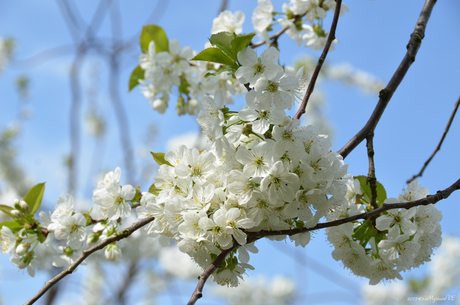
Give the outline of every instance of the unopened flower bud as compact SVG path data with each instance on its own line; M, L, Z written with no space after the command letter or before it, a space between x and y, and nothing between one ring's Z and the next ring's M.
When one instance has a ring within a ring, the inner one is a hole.
M109 244L106 248L105 252L105 256L108 261L115 262L121 259L122 258L122 254L120 249L119 248L116 244Z
M64 254L69 257L72 256L73 252L74 252L72 248L70 247L66 247L63 251Z
M14 203L13 205L15 209L20 209L21 207L20 206L20 202L17 198L16 200L15 198Z
M193 98L189 100L188 105L188 113L192 115L198 114L197 113L198 108L199 110L200 105L198 100Z
M155 99L152 104L152 108L162 114L166 111L167 107L167 103L162 99Z
M14 217L19 217L23 214L18 210L11 210L10 214L11 213Z
M30 210L30 208L28 204L24 201L20 201L19 204L20 208L25 211L29 212Z
M22 244L22 243L18 246L17 246L16 250L16 254L20 256L22 256L27 252L30 247L30 245L31 244L27 243Z
M87 245L90 246L96 243L99 239L99 235L93 233L89 235L87 239Z

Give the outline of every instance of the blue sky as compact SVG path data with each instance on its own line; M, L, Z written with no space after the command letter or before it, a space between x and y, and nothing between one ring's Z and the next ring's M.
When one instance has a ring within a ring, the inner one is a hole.
M12 86L17 75L26 74L31 80L29 105L34 114L26 123L17 144L20 152L18 158L36 183L47 181L46 201L49 205L66 192L66 174L62 164L70 149L69 130L70 94L68 72L74 55L72 51L48 60L27 60L53 47L71 45L72 40L55 1L0 1L0 36L13 36L17 41L16 60L0 76L0 127L4 128L15 116L17 96ZM418 171L437 145L454 105L460 94L458 73L460 69L458 36L460 3L455 0L437 2L427 28L425 38L415 61L387 108L375 132L374 144L377 179L385 186L389 197L396 197L405 185L405 181ZM326 60L334 64L348 63L381 79L386 83L399 65L424 1L377 0L373 1L344 1L351 11L340 19L336 36L340 42ZM300 267L278 248L282 246L291 255L308 256L331 268L357 289L364 282L351 275L330 257L331 249L324 239L323 233L319 231L306 249L297 249L284 243L262 242L258 244L260 252L251 259L257 271L249 273L251 277L260 273L270 275L281 273L300 280L298 284L303 294L319 293L318 300L339 304L348 300L355 304L356 297L339 285L317 274L310 268ZM82 130L82 147L79 163L79 197L90 199L94 178L87 178L120 165L123 173L123 160L115 115L107 91L108 70L106 60L94 53L88 56L82 69L81 80L84 90L98 82L100 89L96 99L96 107L108 120L108 132L102 150L98 150L100 164L91 168L91 160L97 143ZM156 140L147 150L164 151L166 142L170 137L198 129L195 117L186 116L178 117L171 105L165 116L152 111L138 89L127 93L127 84L130 72L136 65L140 51L135 44L137 51L122 61L119 87L130 126L129 131L135 148L141 147L147 133L147 126L153 123L157 128ZM202 49L209 36L213 18L217 15L220 1L212 0L194 1L170 1L161 19L152 22L163 27L170 39L174 38L198 51ZM334 150L340 149L366 122L378 100L378 96L366 96L357 90L331 83L324 83L321 88L326 95L328 104L325 110L335 128ZM459 163L456 159L460 146L460 123L458 117L454 122L442 148L419 181L433 193L449 186L459 178ZM47 279L44 275L31 280L16 271L3 254L0 258L2 270L2 286L0 290L6 304L19 304L30 298ZM124 1L119 4L123 23L119 38L138 37L141 27L158 1ZM436 205L443 213L443 233L460 236L458 218L460 194L455 192L450 198ZM319 56L320 52L300 48L287 38L281 38L281 63L289 64L304 54ZM346 160L353 175L367 174L367 159L365 147L362 143ZM228 10L242 10L246 15L244 31L251 31L250 17L257 1L230 0ZM88 23L96 6L96 1L77 1L81 17ZM18 295L10 292L17 283L14 279L26 280L28 290ZM110 24L105 17L98 35L106 37L110 36ZM141 170L150 159L143 159L135 152L137 172ZM101 73L98 79L89 77L96 65ZM88 102L83 93L82 119L88 107ZM144 190L153 181L139 181ZM425 269L421 268L414 274L423 274ZM281 2L273 1L279 11ZM329 18L324 27L329 28ZM316 264L306 259L307 264Z

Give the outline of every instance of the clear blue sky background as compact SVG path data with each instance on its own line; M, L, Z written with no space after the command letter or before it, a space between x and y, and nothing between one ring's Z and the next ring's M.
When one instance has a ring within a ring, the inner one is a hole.
M66 192L66 173L62 165L64 157L70 152L69 117L71 98L68 73L74 54L69 52L40 63L43 58L27 60L53 47L72 44L72 39L55 1L0 1L0 36L13 36L18 42L16 60L0 76L0 127L4 128L15 116L17 96L12 85L17 75L26 74L31 80L29 103L34 115L25 125L19 141L19 160L36 183L47 181L45 200L49 205ZM444 0L436 4L417 58L400 87L393 97L376 130L374 143L377 179L383 183L390 197L396 197L405 185L405 181L418 171L437 145L460 92L459 72L460 68L459 12L460 4L457 0ZM406 51L406 46L424 2L420 0L404 1L397 0L359 1L344 1L351 11L340 19L336 35L340 42L327 58L330 63L348 63L387 82L395 71ZM297 249L283 243L261 242L257 244L261 252L250 259L256 269L249 276L283 274L297 280L298 290L312 303L359 303L359 287L366 282L351 275L332 259L323 232L318 232L306 249ZM97 107L107 118L108 132L97 168L89 168L96 141L82 131L82 148L79 163L79 197L90 199L94 180L88 179L88 175L123 166L117 123L107 90L107 66L105 60L93 53L85 61L81 81L84 89L95 80L88 77L94 64L98 65L101 75L99 79L101 90L98 94ZM147 134L146 126L154 122L158 131L155 143L147 149L154 151L164 151L166 142L170 137L198 129L195 118L188 116L178 117L172 106L164 116L154 112L137 89L128 94L127 85L130 72L137 64L138 53L123 60L121 77L119 85L130 126L129 131L135 148L140 147ZM169 39L174 38L198 51L202 49L209 36L213 18L217 15L220 1L214 0L201 1L169 1L162 18L151 21L165 28ZM336 134L333 149L338 150L364 125L378 100L378 96L365 96L359 92L333 83L325 83L323 88L328 100L327 114L334 125ZM419 181L433 193L450 185L459 178L460 119L456 118L442 148ZM0 292L6 304L21 304L30 298L44 283L46 275L38 275L34 280L20 273L10 264L6 255L1 255L0 262L2 270ZM123 26L118 38L138 37L141 27L158 1L120 1ZM438 207L443 213L443 233L460 236L458 222L460 193L455 193L449 199L439 203ZM297 47L291 40L283 38L280 42L282 63L289 64L305 53L319 56L320 52ZM363 143L346 160L353 175L367 174L367 156ZM242 10L246 15L244 31L251 31L251 15L257 1L229 0L228 10ZM96 1L78 1L78 7L82 20L89 21L96 7ZM109 37L110 24L106 17L97 36ZM425 273L425 267L402 275L406 278ZM135 154L138 173L146 162ZM85 98L82 108L82 118L89 106ZM140 186L146 189L153 181L140 181ZM306 261L303 266L297 265L292 257ZM279 12L282 2L273 1ZM185 297L194 289L190 286L189 291L183 288ZM333 271L323 271L321 264ZM329 27L330 17L324 27Z

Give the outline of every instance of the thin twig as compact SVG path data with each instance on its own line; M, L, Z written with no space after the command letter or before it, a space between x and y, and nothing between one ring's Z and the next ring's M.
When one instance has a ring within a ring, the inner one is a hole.
M52 287L61 280L65 277L70 274L88 257L93 253L97 251L102 249L109 244L128 237L134 232L149 223L155 219L152 215L149 217L145 218L140 221L133 224L131 226L124 230L107 238L106 240L102 241L83 251L82 255L75 260L69 267L64 270L51 280L46 282L44 287L35 295L27 302L23 305L29 305L33 304L45 293Z
M375 173L374 154L375 154L373 146L373 139L374 135L372 132L367 138L367 149L369 166L369 170L367 179L367 183L369 184L371 192L371 202L370 202L373 208L375 209L379 208L376 201L377 195L377 186Z
M191 305L195 304L198 299L202 297L202 291L205 284L207 280L212 274L212 273L220 267L228 254L239 247L240 246L235 240L234 243L232 247L228 249L222 251L218 256L204 272L199 277L199 281L187 305Z
M418 174L414 175L412 178L407 181L407 185L415 179L422 176L424 171L431 161L435 155L441 148L441 146L449 130L455 116L460 104L460 96L454 107L454 109L452 113L445 129L442 137L438 145L432 154L426 162Z
M227 9L228 4L228 0L222 0L220 5L218 13L219 13L219 14Z
M273 41L272 45L273 44L277 44L276 43L280 36L286 32L290 27L291 26L286 26L275 34L273 36L269 37L269 41ZM249 46L254 49L265 44L266 42L265 40L261 40L261 41L254 43L250 42ZM294 24L297 22L307 14L307 12L305 13L300 15L296 15L293 22Z
M326 43L322 53L319 59L315 69L304 97L301 105L298 111L294 117L294 119L299 119L305 113L308 102L311 95L314 89L315 84L318 77L323 64L326 58L328 52L332 43L335 38L335 34L339 18L342 0L336 0L336 6L333 19Z
M408 209L417 206L432 204L447 198L455 191L460 189L460 179L444 190L440 191L433 195L430 195L425 198L413 201L401 203L384 204L379 208L368 212L329 222L324 223L320 223L313 227L309 228L294 229L290 230L270 231L247 232L247 243L251 243L268 236L285 235L293 235L330 227L336 226L360 219L367 219L371 217L376 216L385 211L392 209L396 209L403 208Z
M349 153L355 149L370 133L373 133L385 109L394 93L405 76L409 68L414 61L421 44L423 37L424 39L426 26L429 19L436 0L426 0L414 30L410 37L407 47L407 51L405 56L394 74L386 87L380 91L378 104L376 106L371 116L365 126L341 149L337 152L345 159Z

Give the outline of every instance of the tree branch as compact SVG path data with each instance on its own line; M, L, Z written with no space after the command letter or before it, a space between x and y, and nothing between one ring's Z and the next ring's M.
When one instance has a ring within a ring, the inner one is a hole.
M360 219L367 219L371 217L376 216L385 211L389 210L402 208L409 209L416 206L432 204L447 198L455 191L460 189L460 179L444 190L440 191L433 195L429 195L425 198L413 201L401 203L383 204L381 207L368 212L329 222L324 223L320 223L313 227L309 228L294 229L290 230L272 231L246 232L247 236L247 243L251 243L268 236L285 235L293 235L330 227L336 226Z
M198 299L202 297L202 291L205 284L207 280L212 274L212 273L220 267L228 254L239 247L240 245L235 241L233 241L233 246L230 248L222 251L218 256L211 264L199 277L199 281L187 305L191 305L195 304Z
M294 117L294 119L299 119L305 113L308 102L311 95L314 89L315 84L318 77L319 73L326 58L327 54L334 39L341 7L342 0L336 0L336 6L333 19L326 43L322 53L319 59L313 74L306 92L301 105L298 111Z
M219 14L227 9L228 4L228 0L222 0L220 5L219 8L218 14Z
M373 133L382 115L392 96L405 76L409 68L414 61L421 44L421 42L425 35L426 26L429 19L436 0L426 0L414 30L410 37L407 47L407 51L405 56L394 74L386 87L380 91L378 104L376 106L373 113L364 127L341 149L337 152L345 159L349 153L355 149L369 134Z
M460 104L460 96L456 103L453 111L439 143L435 150L426 162L418 174L414 175L412 178L407 181L407 185L415 179L422 176L424 171L431 161L435 155L440 149L443 142L449 130L455 116Z
M373 146L373 139L374 135L372 132L367 138L367 149L369 166L369 170L367 179L367 183L369 184L371 192L371 202L370 202L373 208L375 209L379 208L376 201L377 195L377 186L375 173L374 154L375 154Z
M376 216L385 211L395 209L403 208L408 209L416 206L432 204L447 198L455 191L460 189L460 179L444 190L440 191L433 195L429 195L425 198L409 202L400 203L384 204L382 206L371 211L341 219L324 223L320 223L313 227L309 228L294 229L290 230L270 231L246 232L247 236L247 244L252 243L262 238L270 236L285 235L289 236L330 227L337 226L360 219L367 219ZM195 290L187 305L194 305L198 299L202 297L202 290L207 280L212 273L219 268L227 255L232 251L238 248L240 246L235 240L233 246L229 249L222 251L219 255L203 273L199 278L199 281Z
M82 255L73 262L69 267L64 270L51 280L46 282L44 287L35 295L27 302L23 305L29 305L33 304L45 293L52 287L61 280L65 277L70 274L88 257L93 253L97 251L102 249L109 244L128 237L134 232L149 223L155 219L152 215L149 217L145 218L140 221L133 224L129 227L120 232L109 237L106 240L102 241L83 251Z

